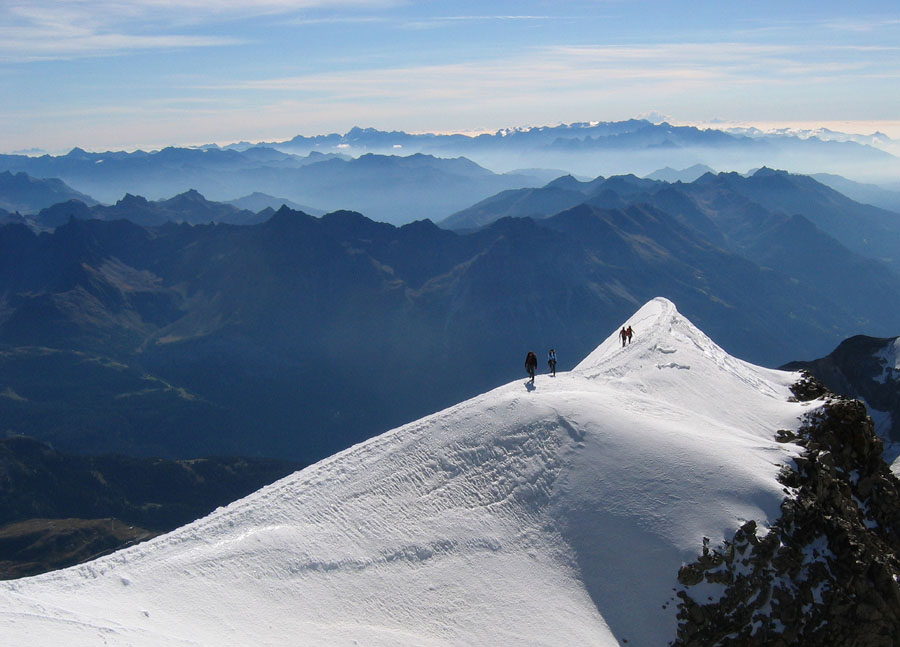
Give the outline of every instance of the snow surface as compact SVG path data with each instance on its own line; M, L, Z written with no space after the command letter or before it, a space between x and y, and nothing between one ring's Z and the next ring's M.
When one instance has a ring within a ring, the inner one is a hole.
M882 374L873 378L873 380L879 383L884 384L891 380L897 380L900 372L900 336L891 343L887 345L880 351L875 356L879 361L883 368Z
M891 437L891 430L893 426L892 413L875 409L863 400L874 423L876 432L884 442L884 458L890 465L892 472L900 477L900 444L893 441ZM883 368L882 374L874 377L874 381L881 384L900 380L900 336L888 344L874 356Z
M810 405L788 402L789 388L798 375L756 367L729 356L677 312L672 302L657 297L624 323L635 328L634 343L623 349L615 332L571 372L537 376L533 387L519 380L367 441L301 471L167 535L78 567L0 585L0 634L5 645L212 645L444 646L475 645L664 645L675 636L677 569L698 556L705 535L715 546L750 518L765 526L777 517L783 493L775 474L800 448L773 440L777 429L795 429Z

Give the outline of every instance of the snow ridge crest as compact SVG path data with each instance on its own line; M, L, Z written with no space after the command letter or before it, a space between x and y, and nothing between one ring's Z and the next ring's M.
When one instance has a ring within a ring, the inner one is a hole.
M786 374L750 364L730 355L680 313L671 301L663 297L656 297L647 303L628 319L599 346L575 367L574 372L590 379L618 378L623 377L652 383L657 388L673 380L669 374L673 371L694 373L690 380L700 388L705 381L714 392L716 380L741 382L773 397L784 398L784 389L773 387L773 383L785 383ZM631 342L623 346L619 333L621 328L633 328L634 336Z

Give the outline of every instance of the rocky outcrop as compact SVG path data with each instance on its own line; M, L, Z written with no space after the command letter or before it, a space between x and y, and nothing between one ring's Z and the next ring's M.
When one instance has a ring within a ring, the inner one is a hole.
M725 544L712 548L705 537L699 559L682 567L677 577L684 588L678 592L678 635L673 644L680 647L709 647L713 645L801 645L886 647L900 643L900 483L882 459L882 444L862 403L833 396L808 416L800 432L778 431L780 442L794 442L805 449L792 467L785 466L780 477L786 494L781 517L767 529L750 520ZM808 377L794 392L799 398L825 390Z
M890 414L890 418L879 431L884 437L894 441L900 441L900 370L896 369L897 360L898 338L880 338L858 335L846 339L829 355L818 360L793 362L782 367L788 370L802 370L808 372L833 392L848 398L861 399L873 410Z

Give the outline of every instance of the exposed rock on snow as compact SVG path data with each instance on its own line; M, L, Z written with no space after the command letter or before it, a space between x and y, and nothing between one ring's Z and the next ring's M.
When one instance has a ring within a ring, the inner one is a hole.
M342 645L665 645L676 638L679 622L673 596L682 566L695 562L704 536L716 547L755 526L758 536L777 522L785 495L779 475L803 450L797 439L802 417L822 404L791 401L790 386L799 375L756 367L731 357L681 316L669 301L655 298L624 323L635 329L634 341L623 349L616 330L572 372L538 376L532 389L520 380L367 441L299 472L175 532L80 567L0 585L0 633L8 644L131 645Z
M860 399L865 403L875 424L876 431L886 443L886 460L893 465L894 473L900 473L900 393L900 338L878 338L858 335L845 340L830 354L823 358L806 362L792 362L784 368L808 371L832 391L845 397Z
M786 469L780 477L790 495L782 505L782 517L761 537L753 520L741 527L730 541L711 551L705 542L701 557L679 570L679 580L686 588L679 592L679 623L677 647L705 647L711 645L754 645L893 646L900 633L900 483L882 459L882 445L861 402L835 398L810 414L795 441L806 449L801 457L795 458L795 469Z

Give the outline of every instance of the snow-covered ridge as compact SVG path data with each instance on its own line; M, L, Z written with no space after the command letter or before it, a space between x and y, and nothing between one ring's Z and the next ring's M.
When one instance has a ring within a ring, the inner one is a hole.
M654 299L625 323L635 330L634 342L623 349L616 330L572 372L512 383L348 449L168 535L82 566L0 586L0 633L8 644L127 645L619 645L664 645L675 636L675 607L668 604L680 565L696 558L704 535L716 543L751 518L763 526L777 516L783 493L775 475L798 448L775 442L775 430L797 428L805 405L787 402L795 375L756 367L730 357L663 299Z

